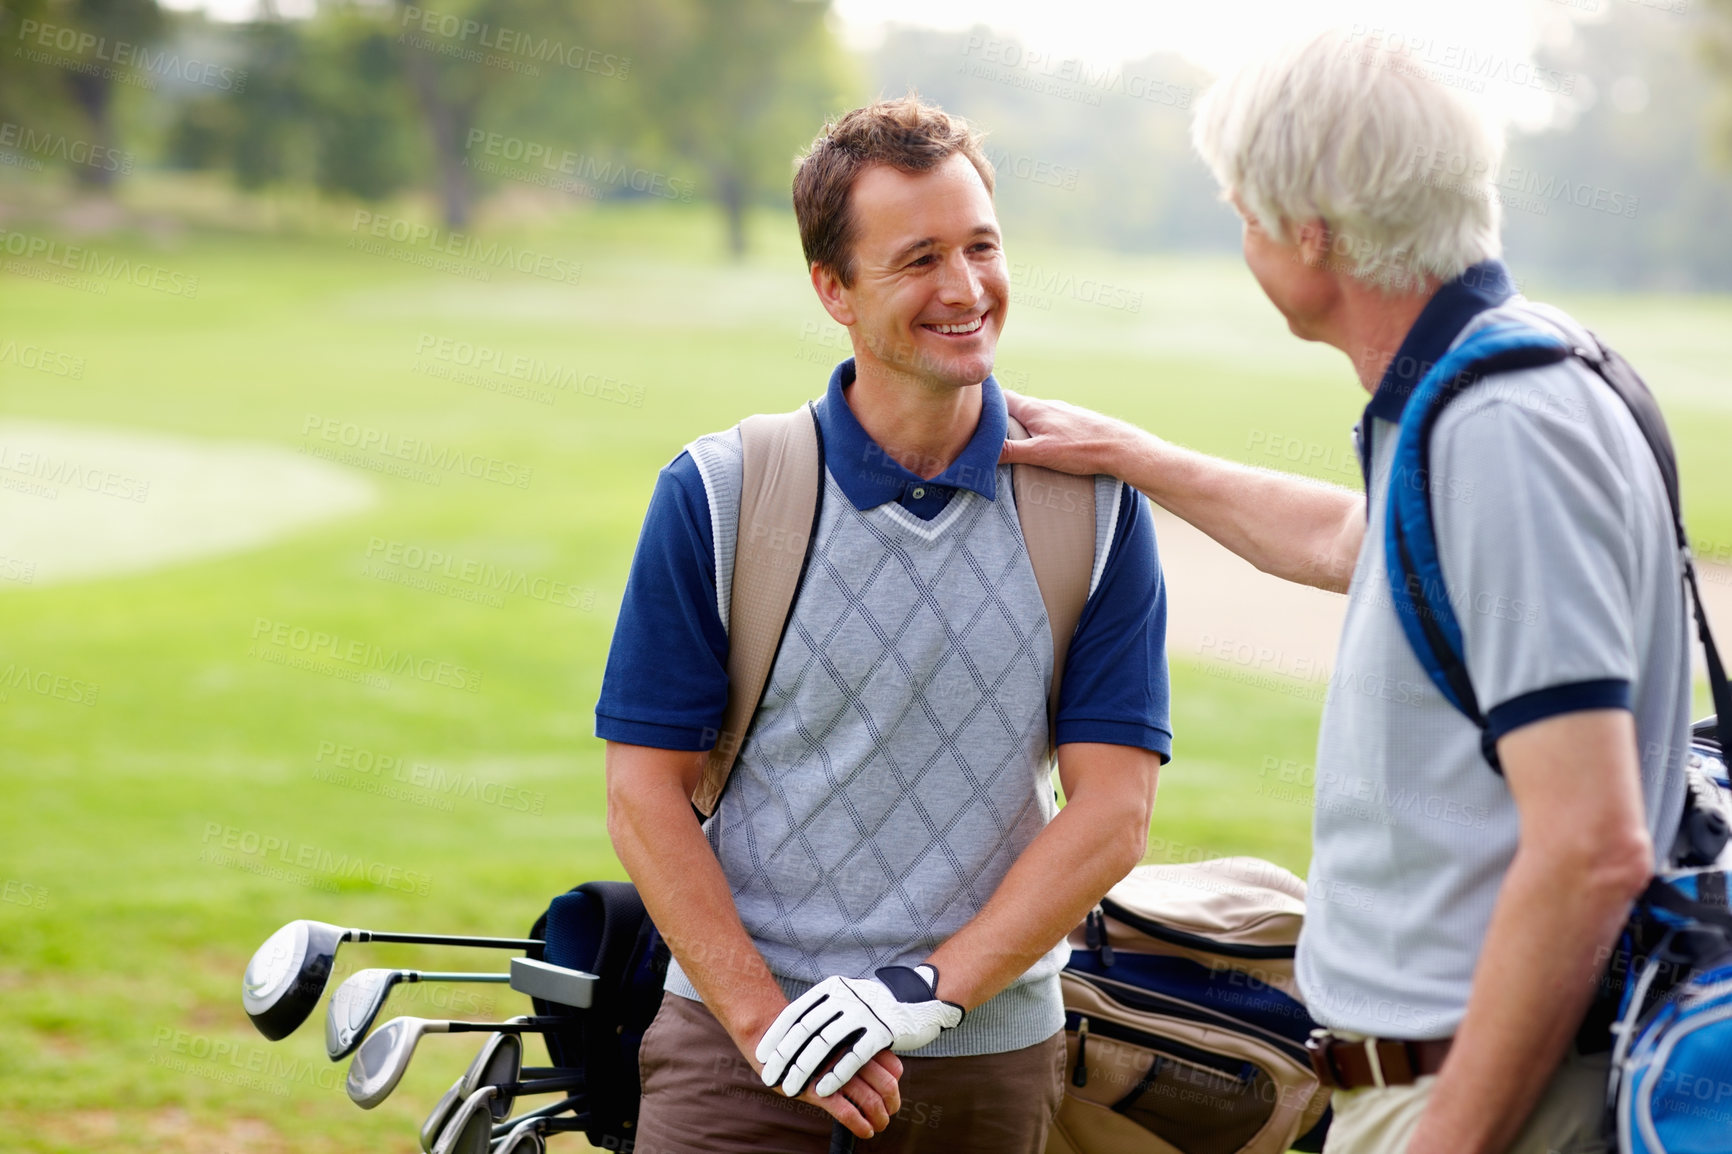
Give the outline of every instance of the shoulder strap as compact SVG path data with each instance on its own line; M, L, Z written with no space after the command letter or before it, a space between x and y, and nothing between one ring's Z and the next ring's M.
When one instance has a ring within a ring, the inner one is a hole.
M1428 483L1393 483L1403 477L1429 477L1429 437L1446 405L1484 377L1576 357L1603 379L1629 410L1658 464L1671 508L1684 576L1692 597L1699 638L1704 646L1717 717L1732 716L1732 694L1705 614L1682 516L1676 458L1664 420L1650 390L1627 362L1589 333L1593 348L1567 346L1557 338L1522 325L1498 324L1476 333L1439 361L1423 378L1403 412L1391 475L1385 558L1393 602L1405 635L1429 678L1450 703L1483 730L1482 750L1493 769L1499 769L1496 751L1467 672L1461 631L1452 607L1437 554Z
M1625 403L1654 455L1666 489L1686 584L1689 588L1699 640L1703 646L1711 695L1718 720L1732 718L1732 689L1707 618L1682 513L1679 476L1674 448L1658 404L1643 380L1622 356L1604 344L1595 334L1589 333L1592 348L1576 347L1571 353L1595 371Z
M1019 465L1013 467L1015 505L1026 545L1048 617L1054 650L1053 670L1048 697L1049 749L1056 740L1056 717L1061 683L1069 646L1088 597L1095 559L1096 525L1095 481L1092 476L1075 476L1040 467ZM1007 435L1012 441L1029 437L1022 424L1009 417Z
M744 467L729 616L728 695L721 729L692 800L699 813L708 817L718 802L763 693L807 562L821 504L824 453L815 417L809 405L789 413L751 416L740 422Z
M1449 597L1437 551L1428 484L1430 434L1445 407L1475 382L1495 373L1560 361L1570 355L1561 341L1520 325L1497 325L1474 334L1440 359L1419 382L1403 411L1390 477L1386 527L1385 564L1396 613L1410 646L1441 695L1484 731L1486 723L1467 673L1461 629ZM1495 768L1495 746L1488 738L1481 746Z

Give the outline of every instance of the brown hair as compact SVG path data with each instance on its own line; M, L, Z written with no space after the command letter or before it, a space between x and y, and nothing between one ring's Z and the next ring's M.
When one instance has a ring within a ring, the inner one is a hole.
M852 285L854 274L852 251L854 230L850 207L851 188L859 173L873 164L886 164L906 173L924 173L958 152L974 165L990 195L994 188L994 171L982 148L983 135L962 118L947 113L913 93L897 100L882 100L854 110L827 124L798 164L793 183L793 202L807 265L819 264L835 272L845 287Z

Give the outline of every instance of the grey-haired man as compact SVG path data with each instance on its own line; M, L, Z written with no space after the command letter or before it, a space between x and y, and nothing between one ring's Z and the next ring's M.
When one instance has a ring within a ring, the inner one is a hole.
M1007 445L1005 459L1120 476L1266 573L1350 595L1319 739L1311 898L1297 962L1302 991L1344 1061L1327 1154L1599 1151L1607 1056L1578 1052L1574 1039L1614 936L1677 830L1690 691L1685 609L1668 502L1654 458L1626 408L1588 369L1572 361L1518 371L1467 394L1444 411L1431 436L1431 476L1391 478L1397 428L1414 385L1453 346L1490 324L1513 321L1583 343L1577 323L1516 295L1499 257L1497 173L1503 140L1450 90L1397 68L1375 45L1335 32L1253 62L1223 80L1199 107L1193 140L1244 220L1244 259L1295 335L1347 352L1371 399L1357 432L1365 494L1213 459L1072 406L1012 398L1010 407L1036 437ZM1468 671L1486 712L1502 775L1481 754L1481 731L1433 688L1400 627L1385 569L1384 517L1393 483L1428 486L1442 568L1459 613ZM1371 894L1371 901L1330 902L1330 893Z

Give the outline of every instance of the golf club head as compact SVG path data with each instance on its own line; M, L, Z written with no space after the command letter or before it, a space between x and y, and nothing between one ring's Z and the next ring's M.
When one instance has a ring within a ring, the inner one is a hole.
M454 1111L465 1097L463 1090L466 1075L461 1075L440 1098L422 1125L419 1135L421 1150L426 1154L431 1154L435 1141Z
M361 1043L382 1009L392 987L406 975L402 970L371 968L358 971L342 983L333 994L327 1006L326 1027L326 1047L329 1058L335 1062L353 1052Z
M518 1082L521 1069L522 1041L519 1034L494 1033L487 1038L461 1081L460 1097L467 1099L484 1086L499 1087L506 1084ZM490 1103L494 1122L509 1119L516 1096L497 1092Z
M432 1154L489 1154L494 1118L491 1108L492 1099L496 1096L496 1087L482 1086L463 1101L448 1121L435 1141Z
M493 1145L491 1154L545 1154L546 1146L542 1131L543 1119L533 1118L524 1120Z
M397 1085L412 1058L420 1037L426 1032L427 1019L400 1017L390 1021L369 1036L354 1053L345 1081L345 1088L352 1101L363 1109L372 1109L386 1099Z
M243 978L242 1005L256 1028L269 1040L280 1040L295 1031L309 1016L327 984L338 945L347 938L347 931L328 923L304 920L288 923L269 937L252 956Z

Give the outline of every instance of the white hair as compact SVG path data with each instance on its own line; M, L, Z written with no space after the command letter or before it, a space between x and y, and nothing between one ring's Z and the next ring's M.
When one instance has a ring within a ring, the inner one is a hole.
M1273 238L1289 239L1289 226L1320 217L1330 229L1331 256L1355 278L1393 292L1417 290L1428 276L1451 280L1475 263L1501 255L1501 206L1495 185L1504 147L1503 131L1456 93L1383 44L1337 28L1245 64L1221 78L1199 103L1192 129L1192 142L1229 198L1234 198Z

